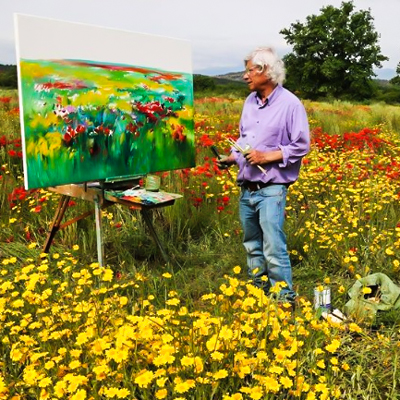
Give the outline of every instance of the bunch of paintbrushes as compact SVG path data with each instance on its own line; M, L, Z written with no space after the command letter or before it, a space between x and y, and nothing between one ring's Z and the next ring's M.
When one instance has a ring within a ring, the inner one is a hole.
M229 138L227 140L229 144L245 156L250 149L252 149L247 145L244 149L233 140ZM256 165L258 169L264 173L266 175L267 175L267 171L262 167L260 165Z

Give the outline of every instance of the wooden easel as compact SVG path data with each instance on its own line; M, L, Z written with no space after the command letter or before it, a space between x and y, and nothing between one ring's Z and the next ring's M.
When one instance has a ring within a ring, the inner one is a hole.
M98 261L101 266L104 266L104 253L102 235L102 230L101 209L116 204L121 204L140 211L140 213L146 224L154 241L158 247L165 262L169 264L169 259L157 234L152 223L151 214L151 209L166 207L174 204L175 200L171 200L160 204L148 205L133 202L121 199L113 195L113 192L109 192L103 188L99 187L91 187L84 184L73 184L47 188L50 190L61 195L60 200L43 248L43 252L48 253L56 233L60 230L94 213L95 215ZM69 202L72 198L76 198L86 200L94 203L94 210L86 212L64 223L62 221Z

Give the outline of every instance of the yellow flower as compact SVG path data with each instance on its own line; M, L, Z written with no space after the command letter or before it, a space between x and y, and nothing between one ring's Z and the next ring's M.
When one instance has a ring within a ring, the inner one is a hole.
M222 360L224 356L223 353L222 353L218 351L215 351L211 353L211 357L213 360L220 361Z
M177 393L181 394L186 392L195 386L195 382L192 380L186 380L188 381L178 382L175 384L174 389Z
M143 388L147 388L149 384L150 384L154 377L154 373L152 371L144 370L138 374L134 380L134 381L139 387Z
M333 339L331 343L326 346L325 345L325 349L331 353L337 352L336 351L340 346L340 341L336 339Z
M72 247L74 251L80 250L78 249L80 248L79 245L75 244L76 245L72 245L74 246Z
M345 292L345 288L342 284L338 289L338 291L341 295L342 294Z
M44 366L46 370L48 370L54 367L55 364L54 361L50 361L46 362Z
M24 305L24 301L22 299L18 299L13 302L12 302L11 306L14 308L22 308Z
M68 364L70 365L68 365L71 370L78 368L81 366L81 362L78 360L73 360L73 361Z
M347 363L343 363L341 367L342 367L343 370L347 371L351 368L350 367Z
M219 370L213 374L214 379L216 379L217 380L226 378L228 376L228 372L224 369L221 369Z
M181 365L184 366L190 366L194 365L194 357L184 356L183 356L181 360Z
M365 294L369 294L372 293L372 289L369 287L363 287L362 291L364 295Z
M87 396L87 394L85 390L83 389L79 389L74 395L70 397L70 400L85 400Z
M319 360L316 365L320 368L323 369L325 369L326 366L324 360Z
M180 300L177 298L171 298L173 299L168 299L166 302L167 305L170 305L175 306L180 304Z
M390 248L386 248L385 251L385 253L388 255L393 255L395 254L393 250L389 247Z
M330 360L331 364L334 365L338 365L338 359L336 357L332 357Z
M239 266L237 266L233 268L233 272L236 274L239 274L241 271L241 267Z
M113 277L113 272L112 270L108 268L109 269L105 269L104 272L102 279L102 281L107 282L111 282Z
M128 298L125 296L121 296L119 299L119 304L122 306L126 305L128 302Z
M167 389L161 389L157 391L156 391L155 395L156 399L162 399L166 398L168 393Z
M44 378L39 381L39 385L38 386L42 388L45 388L52 384L51 378L47 377L46 377Z
M350 331L353 332L359 333L363 331L362 330L356 323L350 323L349 326Z
M163 276L163 277L167 279L169 279L173 276L169 273L165 273L161 275Z
M282 385L283 387L287 389L292 387L293 385L293 383L291 379L287 377L283 376L281 376L279 381Z

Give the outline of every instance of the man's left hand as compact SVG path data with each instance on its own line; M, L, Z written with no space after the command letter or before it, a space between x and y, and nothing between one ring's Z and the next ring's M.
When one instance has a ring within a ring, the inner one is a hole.
M266 163L266 160L265 153L257 150L252 149L245 153L244 155L247 161L248 162L252 165L260 165Z

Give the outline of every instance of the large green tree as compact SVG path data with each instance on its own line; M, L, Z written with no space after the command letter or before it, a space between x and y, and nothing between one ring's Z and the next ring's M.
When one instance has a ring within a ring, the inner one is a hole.
M341 7L326 6L320 9L321 14L308 16L305 23L298 22L291 24L290 28L279 31L292 47L293 51L284 57L287 73L286 86L308 98L314 99L326 96L337 98L344 98L361 99L371 97L372 86L372 78L376 76L373 70L374 66L380 68L381 62L387 60L387 57L381 54L381 50L378 44L379 34L374 30L373 19L369 10L354 11L355 7L352 2L342 2Z

